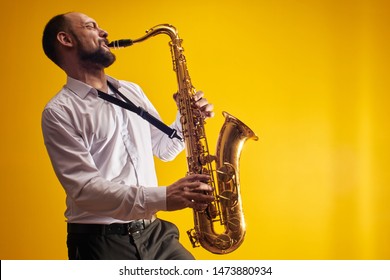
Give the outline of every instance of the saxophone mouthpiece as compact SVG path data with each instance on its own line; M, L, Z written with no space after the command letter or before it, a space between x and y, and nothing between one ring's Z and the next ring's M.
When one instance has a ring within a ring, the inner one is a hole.
M130 39L119 39L121 40L116 40L111 42L107 45L108 47L116 49L121 48L127 47L132 45L133 43L134 42Z

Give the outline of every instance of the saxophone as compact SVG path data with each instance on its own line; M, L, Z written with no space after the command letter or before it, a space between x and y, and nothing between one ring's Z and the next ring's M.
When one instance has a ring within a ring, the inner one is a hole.
M145 40L159 34L166 34L172 39L169 43L172 57L173 67L177 77L178 87L177 101L181 117L182 129L186 150L188 169L187 174L209 174L211 178L209 184L213 187L215 200L203 211L194 211L194 228L187 231L191 243L193 247L201 246L210 252L216 254L226 254L232 252L242 244L246 231L246 227L244 219L240 194L239 173L239 159L244 142L249 139L258 140L258 138L252 130L242 122L227 112L223 112L225 121L218 137L215 156L210 154L205 133L205 122L199 110L194 104L194 95L196 91L191 82L187 67L186 59L183 53L182 42L175 27L168 24L162 24L149 29L144 36L134 40L126 39L113 41L108 46L114 48L126 47Z

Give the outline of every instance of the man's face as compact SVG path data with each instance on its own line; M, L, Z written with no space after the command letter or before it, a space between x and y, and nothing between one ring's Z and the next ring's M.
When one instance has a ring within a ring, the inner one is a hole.
M73 13L68 15L71 20L70 32L73 36L78 50L78 54L81 61L87 62L99 65L103 67L107 67L111 65L115 60L115 56L107 46L108 42L107 37L108 36L107 32L101 29L93 19L83 14Z

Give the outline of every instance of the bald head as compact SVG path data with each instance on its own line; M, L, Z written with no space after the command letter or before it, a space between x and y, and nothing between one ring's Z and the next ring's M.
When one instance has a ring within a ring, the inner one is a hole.
M72 64L79 62L88 62L107 67L115 61L115 57L107 46L107 39L108 33L99 27L95 20L84 14L76 12L61 14L54 17L47 23L43 33L42 43L45 54L56 64L65 70L64 67L68 60Z

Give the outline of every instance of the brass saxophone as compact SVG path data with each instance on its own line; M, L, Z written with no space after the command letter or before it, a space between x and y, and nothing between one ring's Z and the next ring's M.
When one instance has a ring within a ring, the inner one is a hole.
M194 211L194 229L186 231L194 248L200 246L213 253L218 254L227 254L238 248L243 242L246 230L240 194L239 173L239 159L244 142L249 139L258 140L258 138L252 130L242 122L227 112L223 112L225 120L218 139L215 156L210 155L205 132L205 122L199 110L194 104L194 95L196 91L192 84L188 71L185 57L183 53L182 42L175 27L168 24L162 24L149 29L144 36L134 40L126 39L110 42L109 47L117 48L129 46L159 34L166 34L172 39L169 43L171 50L173 69L176 73L178 85L178 93L177 100L181 118L183 136L186 148L188 168L188 174L209 174L211 178L209 184L213 187L215 200L203 211Z

